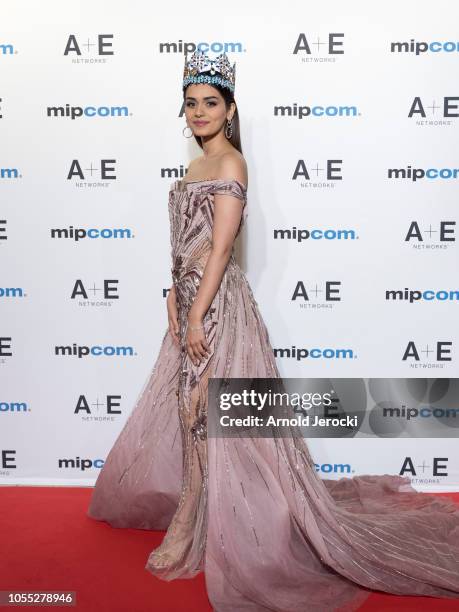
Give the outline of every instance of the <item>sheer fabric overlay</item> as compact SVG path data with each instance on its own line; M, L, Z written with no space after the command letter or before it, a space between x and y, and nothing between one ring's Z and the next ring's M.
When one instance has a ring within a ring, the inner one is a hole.
M234 196L235 206L241 206L240 232L247 218L246 188L237 180L211 179L191 182L174 181L169 192L172 275L177 294L181 347L177 347L166 329L157 359L117 440L108 455L93 492L88 515L117 527L167 531L161 546L151 552L144 568L161 579L191 578L204 570L209 598L216 612L320 612L357 610L373 589L398 594L459 598L459 506L442 497L417 492L406 477L365 475L331 480L320 479L303 438L207 438L207 388L209 378L263 378L280 376L263 318L246 277L232 253L219 288L203 322L211 355L195 367L185 349L187 315L197 291L212 244L212 224L219 193Z

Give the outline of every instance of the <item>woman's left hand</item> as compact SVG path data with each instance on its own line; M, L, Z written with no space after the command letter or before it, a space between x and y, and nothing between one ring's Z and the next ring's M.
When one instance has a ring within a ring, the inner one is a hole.
M202 319L188 318L188 323L186 335L186 344L187 352L194 365L199 365L201 361L207 357L210 351L204 331ZM198 327L201 329L189 329Z

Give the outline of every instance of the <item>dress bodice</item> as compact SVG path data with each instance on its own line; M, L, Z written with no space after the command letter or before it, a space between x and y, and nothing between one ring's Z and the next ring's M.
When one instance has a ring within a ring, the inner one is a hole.
M240 224L236 236L239 234L247 216L246 208L247 200L246 195L247 189L241 182L235 179L208 179L193 181L174 180L170 187L169 196L169 207L172 266L172 275L175 283L192 271L202 273L212 246L212 234L214 214L215 195L224 194L233 196L241 200L243 206Z
M213 188L215 186L231 185L235 186L236 190L239 186L239 190L244 194L244 200L246 195L247 189L239 180L235 179L206 179L186 181L182 179L177 179L172 182L171 186L171 190L175 190L177 189L183 191L189 188L194 189L198 188L198 189L202 186Z

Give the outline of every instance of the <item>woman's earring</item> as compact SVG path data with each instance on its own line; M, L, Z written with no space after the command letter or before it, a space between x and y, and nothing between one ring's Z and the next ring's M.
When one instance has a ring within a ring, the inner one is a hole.
M225 134L228 140L229 139L230 139L232 135L232 118L231 120L227 120L227 124L225 130Z
M182 134L187 138L191 138L193 136L193 132L189 126L185 126L182 131ZM188 137L185 133L184 134L185 129L190 129L191 133Z

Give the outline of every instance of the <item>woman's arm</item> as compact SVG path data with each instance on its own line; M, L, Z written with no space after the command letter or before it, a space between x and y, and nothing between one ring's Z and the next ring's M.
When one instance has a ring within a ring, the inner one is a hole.
M235 196L223 194L214 194L214 215L212 237L212 246L196 296L188 314L188 325L194 327L202 325L202 321L218 290L230 256L238 228L240 224L243 207L243 202ZM199 359L204 358L208 349L204 334L202 330L191 330L187 336L188 352L194 363L199 363ZM243 163L230 155L221 166L220 173L223 177L230 177L246 185L246 170Z

